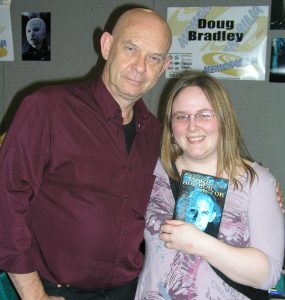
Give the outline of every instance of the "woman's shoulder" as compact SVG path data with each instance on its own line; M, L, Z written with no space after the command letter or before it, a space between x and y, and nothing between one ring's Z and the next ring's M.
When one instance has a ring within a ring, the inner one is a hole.
M250 165L254 172L255 172L255 176L253 181L250 180L249 173L244 174L242 182L244 188L247 189L247 188L252 191L268 189L275 189L276 181L275 177L274 176L271 172L269 168L262 165L258 162L254 161Z
M241 184L243 192L244 191L252 191L256 188L260 189L261 186L266 187L275 186L276 182L276 180L274 176L271 172L269 168L264 166L260 163L256 161L251 161L245 160L245 163L249 166L250 166L253 172L252 171L251 173L249 169L245 170L242 170L239 179L239 183Z
M274 178L273 174L270 172L269 168L264 166L260 163L256 161L254 161L244 160L244 161L247 165L251 167L256 174L257 175L257 179L262 179L260 180ZM244 175L243 177L247 179L247 174L244 173L243 175Z
M259 179L265 179L267 180L271 178L272 179L274 179L274 175L271 172L269 168L262 165L258 162L253 162L252 165L253 170L255 171Z
M166 171L165 171L160 158L157 161L154 172L153 174L157 177L159 177L163 179L168 179L168 175L167 175Z

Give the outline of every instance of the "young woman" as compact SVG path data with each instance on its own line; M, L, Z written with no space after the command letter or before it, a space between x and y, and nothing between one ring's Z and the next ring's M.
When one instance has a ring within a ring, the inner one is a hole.
M275 189L276 181L272 174L258 163L247 159L246 150L228 94L218 81L207 75L199 73L191 73L184 76L176 82L170 94L166 108L161 154L161 158L158 162L154 174L156 178L146 216L146 227L145 231L146 253L144 268L139 280L136 299L180 299L265 299L269 296L266 291L277 282L281 273L284 253L284 219L277 202ZM218 238L213 237L198 229L195 225L178 220L172 220L180 174L183 169L225 178L230 182L224 207Z

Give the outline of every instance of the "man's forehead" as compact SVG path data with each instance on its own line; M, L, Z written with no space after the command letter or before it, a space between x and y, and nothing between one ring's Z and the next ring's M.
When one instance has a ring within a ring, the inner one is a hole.
M124 23L124 26L120 26L118 31L115 32L114 37L124 42L129 42L133 44L138 46L139 48L144 49L151 53L158 53L167 54L168 49L167 44L167 40L165 36L161 35L159 30L154 30L150 28L149 24L138 20L138 22L128 22Z
M139 49L148 53L149 54L155 54L163 56L167 55L166 54L163 48L159 46L159 43L150 42L148 39L139 35L135 35L131 36L130 35L126 37L127 38L122 37L121 42L125 45L131 45L135 46Z

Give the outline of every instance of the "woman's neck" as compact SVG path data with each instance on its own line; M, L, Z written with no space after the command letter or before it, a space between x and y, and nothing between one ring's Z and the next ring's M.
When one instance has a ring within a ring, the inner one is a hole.
M194 172L203 173L209 175L216 176L217 168L217 162L212 160L208 162L196 160L196 161L188 159L184 156L182 155L177 158L175 163L178 171L180 175L183 169L188 170Z

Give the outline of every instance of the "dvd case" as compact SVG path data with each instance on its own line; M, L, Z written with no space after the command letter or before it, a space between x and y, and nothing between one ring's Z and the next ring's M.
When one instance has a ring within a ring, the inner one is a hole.
M203 231L215 237L218 237L219 228L222 217L223 210L229 183L228 179L213 176L200 173L183 170L181 176L177 199L174 212L174 219L182 220L193 224Z

